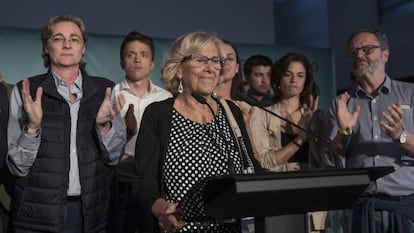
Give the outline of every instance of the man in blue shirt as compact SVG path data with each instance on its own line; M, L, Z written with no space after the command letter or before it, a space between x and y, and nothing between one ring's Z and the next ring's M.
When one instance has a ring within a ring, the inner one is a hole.
M388 38L383 32L377 29L367 29L354 32L348 40L348 51L352 72L355 77L355 85L347 92L337 97L330 106L328 119L324 128L324 135L322 149L322 157L328 167L343 166L351 168L360 167L370 167L393 166L396 171L371 183L366 191L354 206L353 232L414 232L414 165L414 125L412 96L414 96L414 85L393 80L387 75L385 68L389 55Z

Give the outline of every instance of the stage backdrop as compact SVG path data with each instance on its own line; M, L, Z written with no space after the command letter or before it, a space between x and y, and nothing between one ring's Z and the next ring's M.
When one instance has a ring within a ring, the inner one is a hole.
M23 78L46 72L42 62L41 51L40 30L15 28L0 27L0 69L6 82L14 84ZM241 56L242 62L252 55L257 54L262 54L268 56L274 61L287 52L298 52L307 56L312 64L314 71L314 76L319 87L321 96L320 105L321 109L327 109L329 103L336 93L336 88L332 58L332 50L328 49L276 46L269 46L249 44L236 44L237 48ZM120 64L119 51L123 36L98 34L88 34L89 38L85 58L87 72L92 75L107 77L115 82L120 82L124 77ZM171 39L154 39L155 45L155 67L151 74L151 79L155 84L163 86L160 80L160 67L165 52L168 48L172 41Z

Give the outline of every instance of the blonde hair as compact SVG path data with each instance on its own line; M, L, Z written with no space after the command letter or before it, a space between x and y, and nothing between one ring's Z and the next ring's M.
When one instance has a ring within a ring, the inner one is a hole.
M182 66L182 61L187 57L192 55L199 54L211 43L215 44L218 50L220 57L225 58L225 54L223 48L223 44L222 40L215 35L200 31L187 34L181 36L174 41L167 52L164 58L164 61L161 67L162 80L167 90L169 90L174 96L178 95L178 90L179 80L178 73ZM220 69L219 83L221 82L224 69Z

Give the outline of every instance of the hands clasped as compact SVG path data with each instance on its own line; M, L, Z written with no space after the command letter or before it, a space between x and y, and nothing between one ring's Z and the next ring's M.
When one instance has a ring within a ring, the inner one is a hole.
M162 198L160 198L156 200L151 209L152 214L158 219L158 224L164 231L165 232L176 232L176 231L181 229L185 226L186 222L183 220L184 212L178 205L177 203L171 203Z

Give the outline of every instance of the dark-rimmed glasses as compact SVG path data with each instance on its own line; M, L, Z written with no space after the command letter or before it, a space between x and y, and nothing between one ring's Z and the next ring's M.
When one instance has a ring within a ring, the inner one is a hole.
M214 68L219 70L222 69L223 64L226 62L226 59L218 57L213 57L209 58L205 56L201 55L191 55L186 57L181 61L183 62L187 60L190 60L191 65L195 66L196 67L203 67L207 66L208 62L211 61L211 63Z
M358 54L360 49L365 54L363 55L368 55L372 53L374 49L382 49L382 47L378 45L365 45L360 47L349 49L348 54L349 52L349 56L354 57L356 57Z

